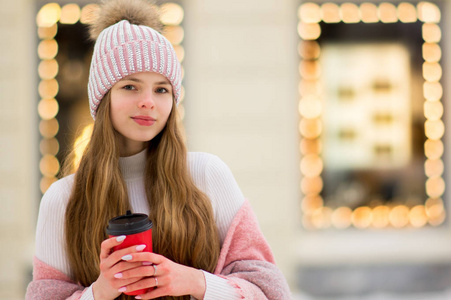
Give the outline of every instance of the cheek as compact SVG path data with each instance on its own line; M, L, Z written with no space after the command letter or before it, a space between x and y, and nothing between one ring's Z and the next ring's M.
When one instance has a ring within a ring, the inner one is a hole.
M166 122L167 120L168 119L170 114L171 114L172 108L172 101L171 103L165 106L164 110L164 114L166 117Z
M121 111L122 113L124 109L123 105L121 105L120 101L114 101L112 97L110 104L110 117L114 127L116 128L116 126L121 117Z

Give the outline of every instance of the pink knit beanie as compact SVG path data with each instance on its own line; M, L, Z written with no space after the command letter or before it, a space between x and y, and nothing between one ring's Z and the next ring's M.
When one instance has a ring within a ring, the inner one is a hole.
M115 83L127 76L135 73L148 71L158 73L166 77L172 83L174 99L178 103L181 90L181 65L171 44L164 36L154 29L148 26L131 24L129 20L135 23L134 16L130 18L130 2L137 3L135 10L141 10L141 5L146 5L145 1L138 0L134 1L115 0L115 6L124 4L128 5L127 10L119 11L110 5L114 9L106 10L107 22L112 20L124 18L120 21L102 30L98 36L95 44L91 63L88 86L88 94L89 98L91 115L95 119L97 109L102 99ZM104 19L97 22L101 22L105 23ZM113 18L109 14L114 14ZM102 15L98 18L102 19Z

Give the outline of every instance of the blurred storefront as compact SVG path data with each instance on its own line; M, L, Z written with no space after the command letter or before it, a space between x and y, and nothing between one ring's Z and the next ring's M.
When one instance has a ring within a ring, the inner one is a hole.
M411 1L295 1L261 0L249 1L157 0L166 29L165 35L173 44L184 69L184 87L180 109L190 150L215 153L229 165L243 191L256 211L260 224L293 291L307 299L339 298L360 299L384 292L394 299L431 292L445 299L451 276L451 229L449 219L449 163L448 150L450 121L447 106L450 67L448 21L451 12L448 1L415 2ZM89 112L86 88L92 45L88 39L86 27L95 17L98 1L0 0L1 74L0 78L1 124L0 207L2 211L0 244L11 245L0 250L0 299L21 299L31 275L34 231L40 197L61 175L61 168L69 151L79 156L89 138L92 122Z
M446 190L449 160L447 148L449 140L446 104L449 93L446 88L449 80L449 38L447 32L448 1L420 2L321 2L300 3L298 14L298 32L301 38L299 46L300 64L299 103L301 140L300 145L301 158L302 222L307 231L298 245L305 264L299 268L298 282L302 290L319 297L347 295L359 297L373 293L392 293L402 295L434 291L446 291L449 287L451 265L450 260L449 194Z

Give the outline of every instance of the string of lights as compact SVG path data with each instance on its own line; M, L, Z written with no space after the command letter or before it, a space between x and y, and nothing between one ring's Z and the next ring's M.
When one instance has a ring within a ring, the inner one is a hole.
M300 58L299 71L301 78L299 84L299 112L300 116L299 131L301 136L300 145L301 160L300 169L302 176L300 186L303 197L301 203L304 227L310 229L334 228L343 229L352 226L359 229L392 227L397 228L411 227L418 228L427 225L437 226L443 223L446 215L442 198L445 190L445 182L443 178L444 165L442 158L444 150L442 139L445 130L442 101L443 91L441 83L442 69L440 64L441 50L439 43L441 39L441 30L439 26L441 15L439 7L431 2L421 2L416 5L404 2L397 5L384 2L378 4L370 3L344 3L340 4L329 2L320 4L308 2L300 5L298 11L298 33L301 39L298 49ZM383 23L411 23L421 21L423 42L422 51L424 62L422 66L425 122L424 127L427 140L424 144L424 154L426 158L424 169L427 178L425 185L428 198L423 205L410 206L402 204L370 206L360 206L354 209L344 206L336 208L328 208L321 196L324 186L322 175L325 165L321 155L322 150L321 136L324 130L322 120L324 108L320 83L321 73L320 59L321 47L318 41L322 33L320 23Z

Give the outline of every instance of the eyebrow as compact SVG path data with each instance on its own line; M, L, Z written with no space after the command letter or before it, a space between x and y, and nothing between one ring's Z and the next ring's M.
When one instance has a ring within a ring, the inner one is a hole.
M170 81L160 81L155 83L157 85L172 85L168 82Z
M135 82L142 83L144 82L138 78L134 77L129 77L122 79L125 81L131 81ZM156 85L171 85L169 81L165 80L161 81L155 82Z

